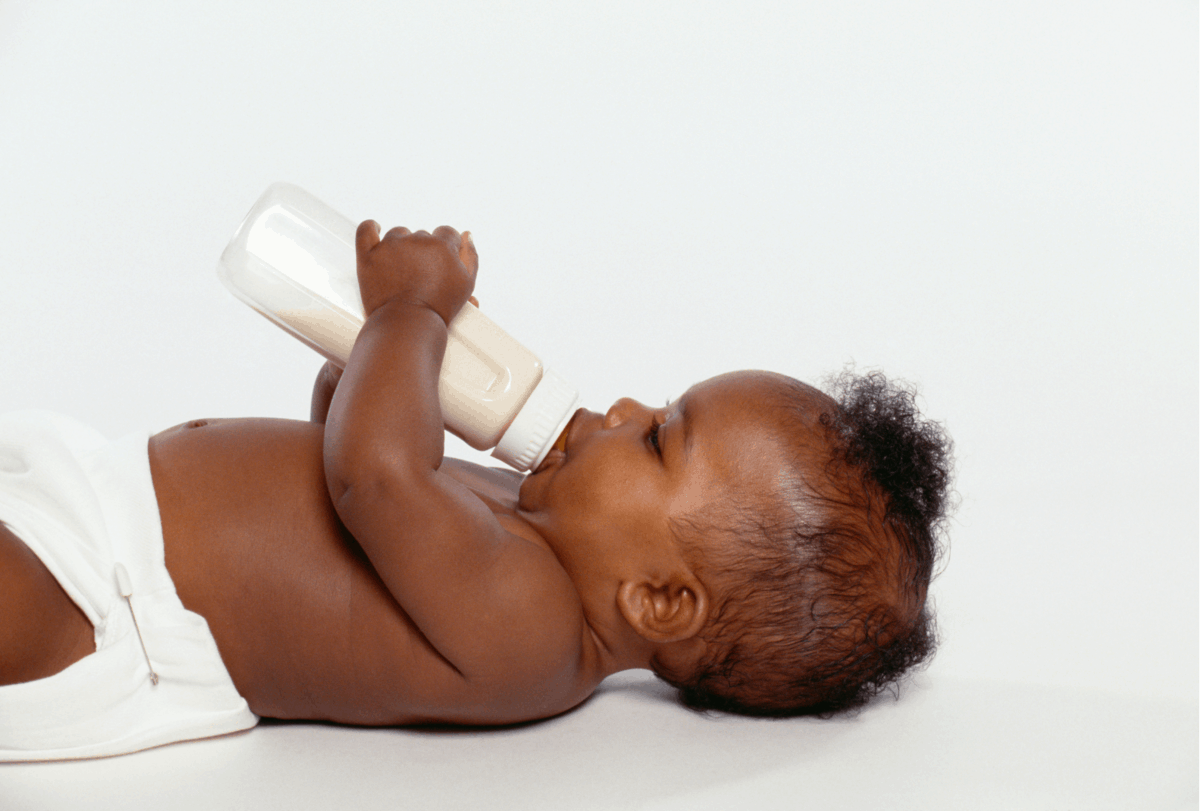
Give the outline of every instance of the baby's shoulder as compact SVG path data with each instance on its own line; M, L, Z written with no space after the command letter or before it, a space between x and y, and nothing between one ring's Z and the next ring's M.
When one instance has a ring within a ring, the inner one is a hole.
M574 583L547 542L518 510L519 489L526 476L506 468L488 467L457 459L445 458L441 470L471 491L489 508L503 530L530 543L531 554L526 565L510 570L510 596L522 595L521 600L537 605L528 615L532 620L519 636L534 644L520 656L523 666L514 669L498 668L497 672L507 671L514 676L520 671L540 682L541 689L533 691L547 700L546 683L573 684L567 691L571 697L563 709L585 698L607 673L597 647L597 638L587 621L580 596ZM524 693L529 684L520 689Z

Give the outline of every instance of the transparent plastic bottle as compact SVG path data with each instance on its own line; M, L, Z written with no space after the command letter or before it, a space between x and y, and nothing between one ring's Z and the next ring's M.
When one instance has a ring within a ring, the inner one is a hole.
M356 277L355 224L304 190L286 182L271 185L250 210L223 253L218 265L218 276L235 295L277 325L339 365L344 366L365 319ZM449 326L449 338L439 381L439 394L445 426L477 450L494 449L491 455L520 471L536 468L555 444L580 404L578 390L543 366L538 358L468 302Z

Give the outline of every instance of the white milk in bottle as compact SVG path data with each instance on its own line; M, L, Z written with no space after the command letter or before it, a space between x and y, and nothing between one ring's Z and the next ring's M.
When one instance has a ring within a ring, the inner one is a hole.
M263 315L340 366L344 366L365 319L356 277L355 224L297 186L278 182L267 189L248 214L221 256L217 274L235 295ZM477 450L493 449L492 455L520 471L537 468L563 432L581 401L576 389L544 366L538 358L468 302L449 325L449 338L438 382L444 425Z

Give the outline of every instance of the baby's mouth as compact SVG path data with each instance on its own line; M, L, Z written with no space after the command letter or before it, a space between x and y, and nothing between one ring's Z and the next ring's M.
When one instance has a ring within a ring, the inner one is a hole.
M559 436L542 462L533 472L538 473L553 465L560 464L566 457L566 452L569 435L579 411L576 411Z
M563 451L564 453L566 449L567 439L571 424L569 421L566 427L565 427L552 447L552 450Z

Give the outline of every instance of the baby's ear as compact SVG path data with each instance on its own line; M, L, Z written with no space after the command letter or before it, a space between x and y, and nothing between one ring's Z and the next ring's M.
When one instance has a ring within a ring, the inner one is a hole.
M656 583L647 580L627 581L620 585L617 595L618 607L626 621L645 639L658 643L671 643L695 637L707 622L709 607L708 591L695 577L688 573L676 575L666 582Z

